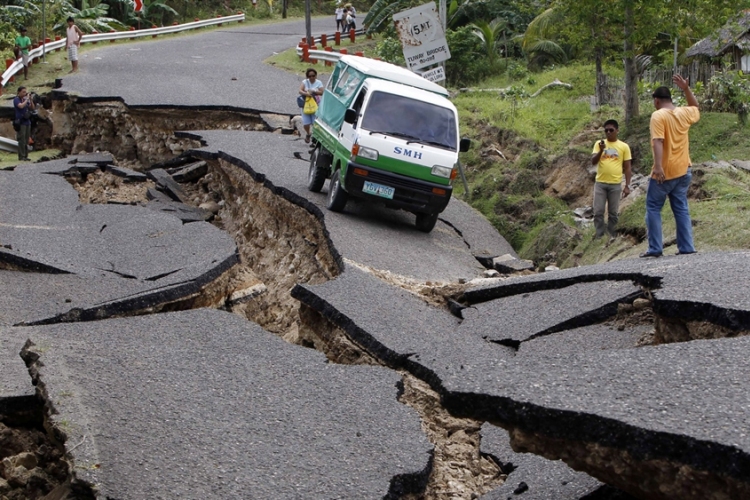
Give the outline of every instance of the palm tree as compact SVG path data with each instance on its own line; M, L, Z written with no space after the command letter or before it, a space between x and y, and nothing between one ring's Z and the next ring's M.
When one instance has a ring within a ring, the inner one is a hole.
M557 9L550 7L530 22L525 32L521 39L522 48L527 57L529 66L540 66L547 62L566 62L567 56L563 48L552 39L554 27L559 26L563 19L563 14Z
M505 32L508 27L508 22L501 18L497 18L489 23L485 21L481 20L471 24L473 34L483 42L490 64L494 65L496 62L501 42L506 42Z

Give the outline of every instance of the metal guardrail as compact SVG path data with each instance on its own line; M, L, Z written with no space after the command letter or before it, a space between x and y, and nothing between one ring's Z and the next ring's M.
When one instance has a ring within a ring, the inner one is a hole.
M235 15L220 17L172 26L145 29L130 31L122 31L106 33L89 34L85 34L81 40L81 43L93 43L102 41L128 39L138 38L161 35L180 32L209 26L231 22L243 22L245 19L245 13ZM51 52L65 47L66 39L61 39L44 44L34 49L29 51L29 58L32 60L43 56L45 52ZM2 75L0 82L0 88L5 87L11 78L24 69L21 61L15 61Z
M336 62L341 57L340 53L335 51L315 50L308 50L309 56L312 59L332 62ZM364 29L355 30L355 36L362 36L366 34ZM298 45L296 51L297 56L302 57L303 55L303 49ZM321 37L313 38L313 41L316 45L321 43ZM335 34L331 35L326 34L327 40L330 41L335 38Z
M17 141L0 136L0 151L4 151L14 153L18 152L18 143Z

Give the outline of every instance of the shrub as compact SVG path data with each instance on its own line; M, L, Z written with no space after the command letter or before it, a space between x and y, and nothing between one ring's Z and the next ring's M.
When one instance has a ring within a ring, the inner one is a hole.
M747 122L750 109L750 78L739 71L730 71L726 69L714 75L699 95L700 106L704 111L725 112L732 112L737 114L740 123L744 126Z
M397 38L389 36L378 42L375 48L375 52L376 56L387 62L398 65L405 65L405 61L401 44Z
M491 74L494 69L488 62L487 57L478 54L485 54L482 43L473 33L472 28L465 26L455 30L447 30L446 37L452 57L446 63L446 76L449 85L458 86L467 86L477 82Z

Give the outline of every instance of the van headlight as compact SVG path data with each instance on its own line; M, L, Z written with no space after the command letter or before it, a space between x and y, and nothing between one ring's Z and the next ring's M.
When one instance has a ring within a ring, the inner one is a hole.
M379 154L377 150L360 146L357 151L356 156L370 160L377 161L379 157Z
M434 165L431 170L432 175L433 175L445 178L451 178L452 168L438 165Z

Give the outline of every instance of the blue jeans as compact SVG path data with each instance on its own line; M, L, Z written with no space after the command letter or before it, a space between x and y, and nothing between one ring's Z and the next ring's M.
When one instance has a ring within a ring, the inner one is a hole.
M649 244L648 253L661 254L663 250L662 226L661 211L667 198L669 198L670 205L676 222L676 233L678 252L683 253L695 253L692 231L692 224L688 208L687 194L692 178L692 171L688 167L687 174L681 177L665 181L659 185L652 177L649 181L646 198L646 214L645 219Z

